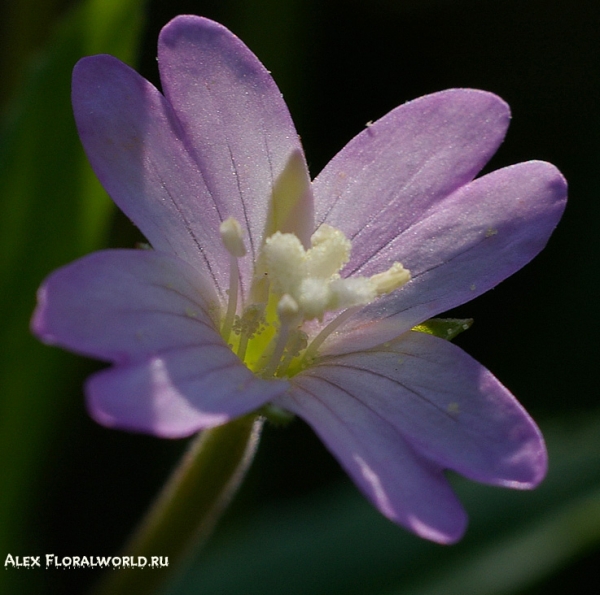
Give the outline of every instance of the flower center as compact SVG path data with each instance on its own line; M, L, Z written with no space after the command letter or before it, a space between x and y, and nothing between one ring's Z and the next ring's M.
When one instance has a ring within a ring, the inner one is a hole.
M220 229L222 241L230 256L230 280L228 305L221 330L223 336L251 370L264 377L290 377L298 372L317 355L318 348L330 334L361 307L402 286L410 280L410 273L397 261L388 270L370 277L357 277L341 278L339 272L349 260L351 243L341 231L326 224L321 225L311 237L311 248L305 249L296 234L277 231L265 240L256 263L252 294L256 302L238 309L239 273L237 259L246 255L241 226L235 219L229 218L222 223ZM323 321L325 312L342 312L311 339L304 329L305 323L311 320Z

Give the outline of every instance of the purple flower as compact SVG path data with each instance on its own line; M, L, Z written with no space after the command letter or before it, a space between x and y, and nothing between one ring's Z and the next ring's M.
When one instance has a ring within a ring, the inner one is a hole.
M114 364L90 378L85 386L90 414L103 425L179 438L225 422L269 404L298 415L311 425L367 497L386 516L423 537L446 544L461 538L467 516L443 475L446 468L483 483L524 489L536 486L546 473L547 457L541 433L522 407L492 374L448 341L412 329L432 316L473 299L522 267L542 249L564 210L567 184L554 166L537 160L505 168L472 181L503 140L510 118L508 106L495 95L477 90L454 89L426 96L396 108L355 137L311 183L299 139L280 93L270 75L243 43L222 26L197 16L180 16L161 30L158 58L164 95L124 64L106 54L81 59L73 74L73 105L80 136L96 174L112 198L146 236L154 250L107 250L89 255L51 274L42 286L32 325L40 339Z

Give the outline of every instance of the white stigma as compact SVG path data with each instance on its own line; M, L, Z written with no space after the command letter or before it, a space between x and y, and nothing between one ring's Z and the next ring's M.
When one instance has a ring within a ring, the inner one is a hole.
M294 234L277 232L267 239L263 248L266 275L271 285L271 289L278 295L287 295L297 304L304 320L321 319L325 312L349 308L355 306L368 304L381 295L389 293L408 282L411 274L399 263L395 263L387 271L368 277L340 278L339 271L349 261L351 244L341 231L323 223L311 238L311 248L305 250L300 241Z

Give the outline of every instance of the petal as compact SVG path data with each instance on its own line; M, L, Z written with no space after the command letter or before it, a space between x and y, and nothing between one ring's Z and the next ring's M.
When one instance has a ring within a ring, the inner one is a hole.
M204 428L221 424L255 409L287 389L287 382L260 380L246 367L224 342L217 329L215 319L218 314L218 302L209 282L184 261L170 255L153 251L111 250L92 254L56 271L45 281L39 292L39 303L32 322L33 331L44 340L82 353L114 362L117 366L94 375L87 382L88 406L93 417L105 425L167 437L185 436Z
M218 302L209 282L185 262L170 255L149 250L108 250L90 254L52 273L41 286L38 295L38 305L32 321L32 330L43 340L89 356L117 363L124 363L144 359L148 354L209 341L215 345L223 343L216 326L219 310Z
M467 89L452 89L419 98L396 108L360 133L337 154L314 181L317 225L325 222L342 230L353 243L353 252L347 270L352 270L421 218L428 209L474 178L494 153L504 138L510 117L508 105L491 93Z
M155 249L177 255L212 277L222 296L228 286L228 255L220 241L219 224L225 216L219 210L184 141L184 134L169 104L155 88L133 70L112 56L100 55L81 59L73 70L72 97L74 113L80 137L92 166L101 183L119 207L140 229Z
M369 351L326 358L309 373L346 389L348 402L357 401L393 426L417 452L440 467L453 470L473 480L494 485L524 489L535 487L544 478L547 468L547 453L540 431L522 407L511 394L491 373L452 343L424 333L408 332L397 340Z
M319 368L314 368L294 377L292 390L275 401L279 405L299 415L309 423L346 470L359 488L382 514L420 536L441 543L452 543L461 538L466 526L466 514L447 482L440 467L423 458L410 447L394 427L384 418L355 398L348 382L337 383L325 377Z
M285 392L289 386L287 382L276 380L264 380L257 377L237 358L223 341L218 344L210 343L166 351L149 357L144 361L103 371L91 377L87 382L86 391L90 413L98 422L111 427L148 433L161 437L174 438L187 436L200 430L222 424L254 410Z
M212 196L223 215L236 217L249 230L249 250L254 262L263 239L270 199L277 182L290 162L292 169L299 170L308 187L308 173L301 145L289 113L281 94L269 73L250 50L234 35L218 23L195 16L178 16L164 27L160 35L158 59L164 93L172 105L185 133L185 139ZM298 235L308 247L313 228L311 192L301 192L302 205Z
M460 189L432 208L417 222L357 268L356 273L364 274L384 270L398 259L411 271L412 280L400 289L367 306L332 339L323 353L366 349L398 336L415 325L439 313L464 303L485 292L521 268L543 249L562 215L566 202L566 182L558 170L549 163L531 161L502 169L478 179Z

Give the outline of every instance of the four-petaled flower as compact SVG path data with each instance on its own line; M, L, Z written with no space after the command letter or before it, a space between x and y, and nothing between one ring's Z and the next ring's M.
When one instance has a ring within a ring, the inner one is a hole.
M111 197L144 233L153 250L108 250L94 253L51 274L41 288L32 327L40 339L114 364L88 379L86 390L90 414L102 424L167 437L182 437L269 405L300 416L316 431L362 491L384 515L425 538L444 543L456 541L464 532L467 516L443 475L447 468L479 482L528 489L542 481L548 460L540 431L512 395L489 372L450 342L413 329L428 318L480 295L523 266L542 249L563 212L567 184L553 165L533 160L474 179L502 141L510 118L507 105L492 93L458 88L426 96L398 107L356 136L311 183L300 142L284 102L269 73L241 41L221 25L195 16L179 16L161 30L158 58L164 95L119 60L105 55L83 58L73 70L73 105L79 134L95 172Z

